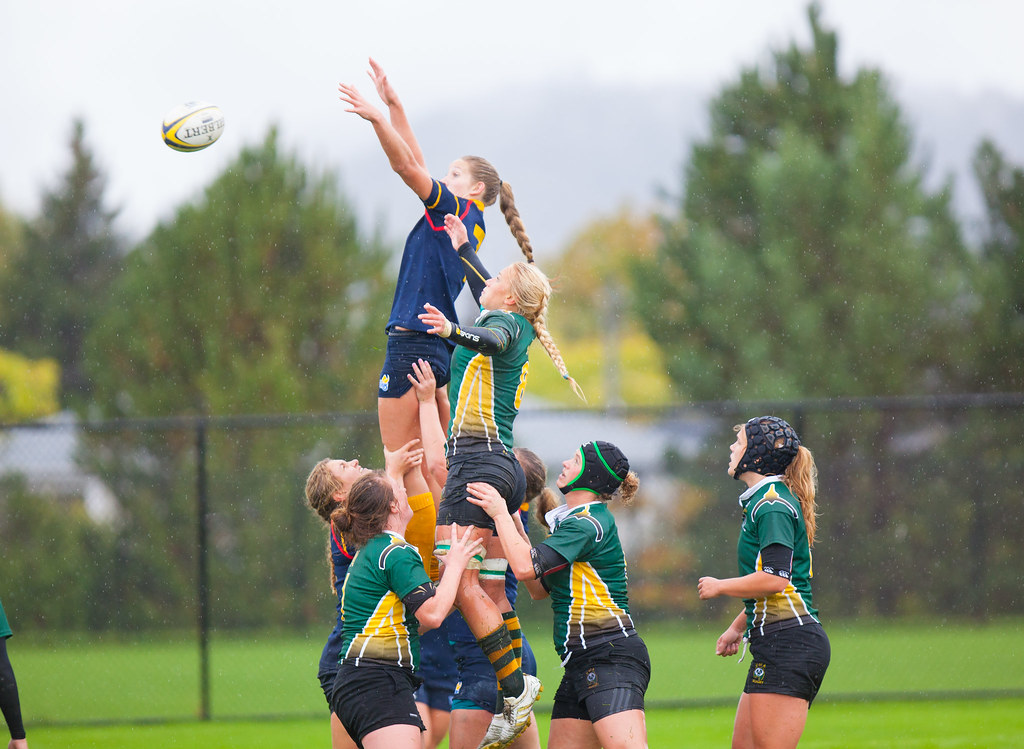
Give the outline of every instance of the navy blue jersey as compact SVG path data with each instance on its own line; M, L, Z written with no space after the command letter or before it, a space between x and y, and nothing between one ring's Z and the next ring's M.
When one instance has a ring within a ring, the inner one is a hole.
M336 625L330 634L322 652L319 667L318 675L337 672L342 643L342 620L341 603L343 586L353 555L349 553L342 538L337 536L331 524L330 529L330 546L337 598L336 608L337 612Z
M478 201L459 198L438 180L434 180L430 195L423 201L426 211L413 228L406 241L387 327L388 331L395 326L424 333L429 328L417 318L424 311L423 305L428 302L438 308L449 320L458 321L455 303L464 283L466 266L454 248L444 226L444 216L450 213L459 217L466 227L471 245L477 251L484 237L483 205Z

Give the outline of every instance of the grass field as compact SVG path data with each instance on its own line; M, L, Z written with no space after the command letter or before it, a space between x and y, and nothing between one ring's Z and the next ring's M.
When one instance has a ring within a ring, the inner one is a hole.
M49 644L18 637L8 643L22 692L23 709L33 749L52 747L150 747L154 746L255 747L327 746L326 708L314 676L322 638L318 635L273 637L214 636L211 642L211 722L196 722L199 708L199 665L195 642L93 642ZM830 625L833 659L820 697L812 710L802 747L1024 747L1024 650L1020 643L1021 622L1013 619L982 626ZM661 626L644 631L654 666L647 713L651 747L727 747L734 705L741 688L746 665L712 655L717 630ZM561 671L547 639L533 627L527 629L539 657L541 678L553 690ZM544 736L547 716L540 714L541 729Z

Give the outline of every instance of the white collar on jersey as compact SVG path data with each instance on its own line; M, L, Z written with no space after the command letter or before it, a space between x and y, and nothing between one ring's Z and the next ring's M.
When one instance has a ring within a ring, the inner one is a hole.
M781 481L785 478L781 475L774 475L765 477L755 485L750 487L739 496L738 501L739 506L742 508L751 497L762 487L769 482Z

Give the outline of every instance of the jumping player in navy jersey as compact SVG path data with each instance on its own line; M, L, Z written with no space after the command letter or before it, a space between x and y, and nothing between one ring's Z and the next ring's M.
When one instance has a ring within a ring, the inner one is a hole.
M448 473L438 511L437 540L441 557L451 524L473 528L473 535L487 543L487 558L475 562L466 570L455 603L493 666L504 696L502 712L508 730L486 747L506 746L529 726L532 706L541 690L540 681L524 672L512 644L510 630L502 615L512 610L504 591L505 560L501 556L501 544L494 538L494 523L486 514L466 501L465 485L471 482L488 482L500 492L513 512L520 507L525 489L524 471L514 456L512 429L525 389L529 368L528 347L536 336L560 373L582 399L582 391L569 375L564 361L545 323L552 289L547 278L533 263L516 262L499 272L478 286L471 278L471 288L477 296L482 311L472 327L462 328L445 317L438 308L426 303L420 319L430 326L428 331L458 343L452 358L450 390L455 402L448 431L447 454ZM466 245L466 227L451 213L444 219L453 247L463 252Z
M436 399L443 426L447 424L449 409L446 390L453 342L425 333L430 327L417 318L428 301L450 320L456 320L455 300L462 289L467 269L445 233L444 218L447 213L460 217L468 229L468 242L474 255L485 237L483 209L497 201L505 219L528 261L532 261L532 248L523 227L511 188L500 179L494 167L482 157L466 156L452 161L444 178L432 179L401 102L380 65L371 58L368 74L388 111L387 117L365 99L353 85L339 84L340 99L350 106L346 109L371 123L392 168L421 201L424 211L406 240L391 312L385 329L388 335L385 360L378 382L378 417L384 448L394 450L419 436L418 408L407 379L413 362L421 358L429 361L437 379ZM411 482L407 487L411 496L423 492L423 487Z
M716 642L716 655L732 656L749 643L751 661L744 690L736 710L732 745L735 749L796 748L804 729L809 708L820 687L830 660L830 644L813 604L811 592L812 563L811 554L816 528L816 468L813 457L788 422L774 416L761 416L734 427L737 436L730 448L729 474L747 486L739 499L742 515L738 555L739 577L722 579L706 576L697 581L700 599L728 596L743 599L744 609Z

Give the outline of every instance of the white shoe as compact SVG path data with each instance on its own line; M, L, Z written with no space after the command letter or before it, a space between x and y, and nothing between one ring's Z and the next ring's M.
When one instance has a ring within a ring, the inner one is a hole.
M492 749L501 746L500 740L505 728L509 725L505 719L503 713L499 712L493 715L493 716L486 733L477 749Z
M503 712L495 715L479 749L501 749L512 743L530 725L532 708L543 688L538 678L528 674L524 674L525 685L522 694L517 697L506 697L503 701Z

